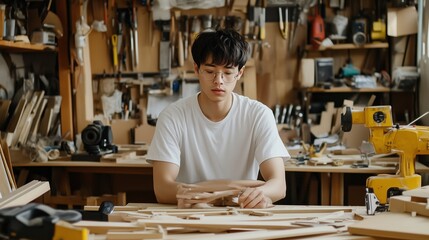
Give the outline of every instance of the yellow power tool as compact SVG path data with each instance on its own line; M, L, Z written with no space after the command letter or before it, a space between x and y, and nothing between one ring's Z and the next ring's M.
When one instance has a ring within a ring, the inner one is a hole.
M370 131L369 141L373 144L376 154L397 153L400 159L398 172L394 175L390 174L385 174L369 177L366 183L366 194L365 199L367 214L372 215L379 211L386 211L388 208L388 201L391 196L402 194L402 191L417 188L421 186L421 176L415 173L415 165L416 155L429 155L429 127L423 126L393 124L391 110L391 106L372 106L361 109L352 109L349 107L345 107L341 116L342 130L345 132L351 131L352 124L364 124Z

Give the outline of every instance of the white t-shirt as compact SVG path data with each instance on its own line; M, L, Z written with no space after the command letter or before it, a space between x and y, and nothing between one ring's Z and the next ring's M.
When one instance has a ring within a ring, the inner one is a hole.
M161 112L157 121L156 130L147 155L149 161L156 160L174 163L180 167L176 181L186 183L196 183L202 181L220 179L239 180L258 179L259 165L265 160L275 157L289 158L290 156L279 136L273 113L267 106L259 102L234 93L232 106L227 116L219 122L214 122L206 118L200 109L196 95L174 102Z

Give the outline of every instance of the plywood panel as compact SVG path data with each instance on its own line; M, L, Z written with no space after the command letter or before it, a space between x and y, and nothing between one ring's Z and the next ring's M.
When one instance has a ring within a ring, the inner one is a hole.
M385 212L378 215L371 217L366 218L358 223L353 224L348 227L348 231L353 234L357 234L362 235L388 238L401 239L429 239L429 228L427 227L429 224L429 218L425 217L417 216L413 217L409 214L405 213L397 213Z

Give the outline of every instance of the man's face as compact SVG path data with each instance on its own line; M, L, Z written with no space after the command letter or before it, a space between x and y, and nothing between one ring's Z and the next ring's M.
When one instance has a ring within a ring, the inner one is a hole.
M211 59L209 58L206 63L201 64L199 68L195 63L194 65L194 69L199 78L199 80L201 91L207 98L213 101L221 101L226 99L230 97L230 93L234 90L237 82L241 76L243 72L244 67L239 71L237 66L231 67L215 65L211 63Z

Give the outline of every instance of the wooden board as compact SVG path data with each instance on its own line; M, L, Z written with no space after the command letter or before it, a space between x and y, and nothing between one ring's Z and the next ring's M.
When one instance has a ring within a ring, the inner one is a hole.
M9 109L11 102L11 100L0 100L0 129L4 129L5 128L6 120L8 119L9 113Z
M34 180L21 187L16 190L11 192L8 194L4 195L2 199L0 199L0 209L4 208L17 206L26 204L34 200L45 193L50 190L49 182L43 182Z
M429 218L425 217L418 216L412 217L411 214L403 213L399 213L385 212L378 215L369 217L357 223L353 224L348 227L348 231L353 234L356 234L368 236L389 238L400 239L429 239Z
M429 209L425 206L427 206L427 202L415 202L411 201L411 197L407 196L394 196L390 198L389 203L389 211L391 212L404 213L415 213L418 215L429 217Z
M308 236L326 234L331 233L335 233L338 231L334 227L324 226L320 226L322 227L317 227L297 229L281 230L277 230L263 231L265 230L257 231L251 231L231 233L226 233L216 234L212 236L208 236L199 238L197 239L212 240L218 239L227 240L249 240L272 239L282 239L289 238L293 239L294 238Z
M429 186L423 186L421 187L416 189L408 190L403 192L402 195L414 197L427 198L429 198Z

